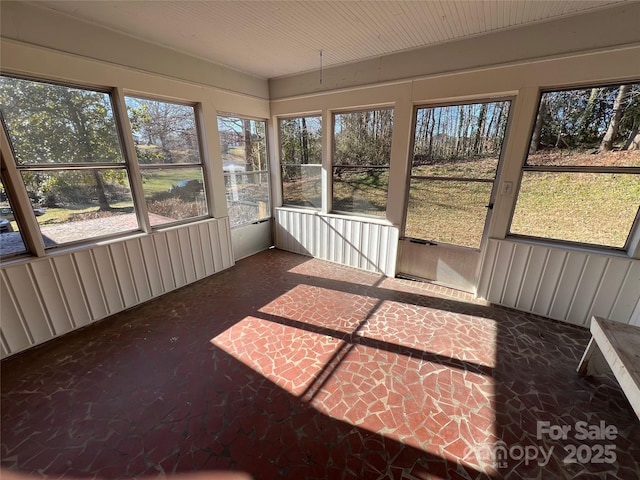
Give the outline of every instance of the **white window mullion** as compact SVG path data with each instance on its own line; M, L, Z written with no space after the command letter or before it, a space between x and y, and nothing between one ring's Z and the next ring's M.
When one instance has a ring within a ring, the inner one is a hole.
M45 250L44 243L37 220L31 206L31 200L28 195L20 174L16 166L7 135L3 128L0 128L0 150L2 158L2 163L3 179L6 184L7 189L11 192L14 202L12 206L15 210L16 219L19 219L20 233L27 249L34 255L40 257L45 256Z
M126 161L129 174L129 181L139 225L144 232L151 233L152 229L149 218L148 211L144 195L141 173L137 159L133 137L122 88L117 87L114 90L112 97L114 105L116 119L116 123L119 127L122 141L123 151Z
M322 143L322 168L321 173L322 213L327 214L331 211L333 207L332 203L333 195L333 171L332 167L333 159L333 132L334 126L333 124L334 118L331 112L325 109L322 114L322 124L323 128Z

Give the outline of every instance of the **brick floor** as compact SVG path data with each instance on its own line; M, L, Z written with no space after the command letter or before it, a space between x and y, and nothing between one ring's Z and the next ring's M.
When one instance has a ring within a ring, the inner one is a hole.
M3 467L46 476L121 478L195 471L234 470L247 472L256 478L381 479L549 479L592 478L632 480L640 478L640 423L612 377L584 378L574 372L589 336L586 330L515 311L489 306L463 293L423 283L387 278L271 249L242 261L231 269L2 362L1 449ZM611 425L619 430L614 440L579 440L579 421L588 426ZM538 420L572 428L565 439L555 439L546 431L538 438ZM545 455L553 448L547 464L541 467L540 448ZM573 450L578 463L564 463Z

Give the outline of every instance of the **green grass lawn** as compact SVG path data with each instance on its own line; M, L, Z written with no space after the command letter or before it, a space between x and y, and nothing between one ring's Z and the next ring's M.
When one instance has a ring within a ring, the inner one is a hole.
M628 174L608 174L525 172L511 227L511 233L546 238L623 247L640 203L640 175ZM478 248L482 234L490 195L491 183L432 180L412 180L405 236ZM335 211L378 216L384 216L387 203L388 171L366 172L344 172L333 182L333 207ZM470 162L453 162L449 165L424 165L413 169L414 175L489 178L496 165L495 158ZM313 171L283 184L286 204L320 208L320 180L318 172ZM183 169L146 170L143 182L146 198L167 192L180 181L199 178L199 168ZM97 215L97 205L81 208L49 208L37 221L42 225L52 225ZM253 199L256 186L250 183L237 185L239 196L246 200ZM131 201L111 205L121 210L132 209ZM258 197L265 196L263 188L259 188Z
M486 183L449 181L428 181L412 180L410 194L405 235L409 237L459 245L474 248L479 248L483 232L487 210L485 206L489 202L492 183Z
M385 216L387 201L388 179L389 177L388 170L382 171L379 170L373 173L359 173L343 172L341 176L334 178L333 187L333 209L336 211L357 213L366 215Z
M623 248L640 203L640 175L625 174L558 173L538 172L525 172L511 228L511 233L619 247Z
M167 192L180 181L187 181L195 178L201 180L200 168L185 168L183 169L155 169L143 170L143 185L145 196L149 197L159 193Z
M619 247L624 246L640 203L640 175L626 174L549 173L525 172L511 228L511 233L546 238ZM478 248L483 231L492 183L427 180L412 180L405 236ZM365 174L344 175L333 181L333 210L379 216L386 212L388 175L375 177ZM423 165L413 169L413 175L485 178L491 178L496 167L496 159L486 159L472 162L457 161L447 165ZM294 181L283 183L289 203L304 205L304 197L316 194L304 191L303 185ZM610 159L615 165L620 155L628 156L628 152L614 152Z

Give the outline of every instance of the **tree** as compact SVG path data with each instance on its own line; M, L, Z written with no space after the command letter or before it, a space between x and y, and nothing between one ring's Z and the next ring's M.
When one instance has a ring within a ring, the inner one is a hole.
M223 154L229 155L232 149L238 147L242 149L244 160L244 168L248 171L261 171L266 170L267 166L266 141L265 122L233 117L220 116L218 119L218 127Z
M541 100L536 118L536 121L529 150L530 154L536 153L540 148L542 136L542 129L545 117L547 113L547 105L545 96L543 96Z
M633 130L632 130L625 144L624 149L627 150L640 150L640 128L637 127Z
M338 165L364 166L369 165L383 166L389 164L391 148L393 117L393 111L389 109L375 110L340 114L336 115L336 125L334 134L335 140L335 154L334 163Z
M628 93L631 85L621 85L613 105L613 114L606 132L602 140L599 150L601 151L608 151L612 150L614 141L618 133L622 116L624 111L627 93Z
M494 157L499 154L508 115L508 104L504 102L484 103L418 109L414 150L414 165L427 164L464 160L475 157Z
M71 197L76 198L64 179L73 177L83 183L75 186L76 190L84 192L85 200L90 200L92 190L101 210L109 210L110 206L104 180L105 175L111 176L114 181L124 184L126 174L124 170L115 170L102 167L89 170L91 175L66 175L63 165L101 163L121 164L123 160L109 96L104 93L2 76L0 80L0 103L17 164L23 166L56 165L60 170L44 170L37 173L22 175L32 196L40 197L47 191L56 191L60 197L58 201L69 203Z
M160 101L133 98L127 96L126 101L132 130L136 139L136 153L140 163L153 163L157 164L168 163L199 163L199 156L198 141L195 120L194 110L192 106Z

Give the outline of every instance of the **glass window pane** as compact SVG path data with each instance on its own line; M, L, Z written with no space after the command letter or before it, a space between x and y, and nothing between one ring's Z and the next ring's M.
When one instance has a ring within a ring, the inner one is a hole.
M334 118L334 150L333 165L381 165L388 166L390 162L393 122L393 109L382 109L357 112L336 114Z
M602 166L609 167L640 166L640 83L578 89L545 93L542 95L531 141L527 165L532 166Z
M266 122L232 117L218 116L218 126L224 172L232 173L268 170L266 140Z
M14 255L26 252L27 249L24 243L10 203L3 183L0 180L0 256L5 256ZM45 211L40 207L34 207L34 212L39 215Z
M333 210L342 212L357 213L380 216L384 216L386 211L389 172L389 168L361 167L355 168L333 167Z
M393 109L381 109L365 111L344 113L334 115L333 198L333 210L337 211L370 215L385 216L386 207L393 124Z
M523 178L511 226L511 233L530 236L623 248L639 208L640 200L640 174L618 174L535 172L524 171Z
M320 165L322 162L322 123L320 115L311 117L305 117L280 119L279 123L280 129L280 154L281 164L299 165L302 164L316 164Z
M192 168L177 168L164 168L142 169L142 182L151 225L156 226L196 217L206 216L208 212L206 198L203 186L203 179L202 168L198 167Z
M30 198L39 200L46 209L37 218L46 248L62 244L136 230L139 228L135 213L127 175L125 169L92 169L88 170L45 170L21 171Z
M321 165L282 165L283 205L303 206L320 209L322 205L321 194Z
M227 202L230 221L232 227L253 222L270 217L269 202L269 182L268 173L255 173L253 174L225 174L225 181L227 196Z
M431 108L418 108L416 115L416 123L414 139L414 147L411 176L438 176L468 178L494 178L496 171L507 124L510 101L470 104Z
M486 206L491 196L492 183L481 182L448 181L430 180L411 180L405 236L414 238L475 248L479 248L483 234L486 215Z
M32 165L58 163L87 163L105 162L123 163L123 157L115 123L109 94L64 86L0 76L0 106L13 148L15 158L17 165Z
M201 163L194 108L191 106L160 101L126 97L127 110L133 134L138 162L142 164L158 164Z

